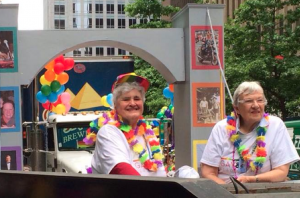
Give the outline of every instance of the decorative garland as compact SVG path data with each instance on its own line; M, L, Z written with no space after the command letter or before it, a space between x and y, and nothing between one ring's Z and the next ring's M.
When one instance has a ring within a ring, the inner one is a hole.
M151 126L141 117L137 123L137 127L134 129L130 126L121 121L121 117L117 115L114 111L109 111L111 112L101 114L102 116L90 123L90 127L87 131L87 135L83 141L88 145L93 144L96 140L96 134L101 127L106 124L114 125L122 131L126 138L129 145L133 151L139 155L139 160L144 167L146 169L153 172L156 172L158 168L163 166L162 157L161 151L159 142L156 137L153 131ZM145 140L150 146L152 156L150 160L148 153L139 142L135 136L145 136Z
M256 150L256 157L253 161L252 158L251 160L252 154L249 153L249 149L248 148L247 150L245 145L240 145L241 141L242 141L239 134L236 130L236 120L233 113L232 112L231 116L227 116L227 121L228 125L226 127L227 132L228 130L230 140L233 144L234 146L232 162L234 163L234 157L235 149L236 149L239 155L247 164L246 168L250 167L252 171L256 171L256 175L258 171L263 165L266 160L267 153L265 148L266 144L264 141L265 141L265 135L267 131L268 125L264 127L259 126L256 130L257 134L255 150ZM264 113L263 117L268 121L269 119L268 114ZM234 165L233 168L236 175L236 168Z

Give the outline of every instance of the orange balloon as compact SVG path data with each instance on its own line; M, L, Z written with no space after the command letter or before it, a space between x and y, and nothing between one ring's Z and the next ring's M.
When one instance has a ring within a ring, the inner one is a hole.
M55 72L54 72L51 70L47 70L44 75L45 75L45 79L50 82L54 80L55 78L55 74L56 76Z
M67 83L69 79L69 75L65 72L63 72L59 74L57 78L57 81L59 81L61 85L66 84Z
M46 64L45 69L49 70L53 70L54 64L55 64L54 59L52 60L48 63Z
M169 84L169 90L172 92L174 92L174 85L173 84Z

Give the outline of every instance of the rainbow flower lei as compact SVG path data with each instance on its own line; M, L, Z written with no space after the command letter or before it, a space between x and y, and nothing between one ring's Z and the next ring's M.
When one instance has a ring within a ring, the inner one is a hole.
M129 145L133 151L139 155L139 160L144 167L146 169L153 172L156 172L158 168L163 166L162 157L163 159L159 142L154 133L151 126L141 117L139 120L135 129L132 129L132 127L126 124L121 121L121 117L117 115L114 111L109 111L111 112L101 114L103 115L90 123L90 127L87 131L87 135L83 140L87 145L93 144L96 140L96 134L101 127L106 124L110 124L115 126L121 130L125 136ZM145 136L146 142L150 144L151 153L152 155L150 160L149 158L149 154L139 142L136 137L137 136Z
M227 132L228 130L230 140L233 144L239 155L247 164L247 170L249 166L250 167L252 171L256 171L256 175L258 171L263 165L266 160L267 153L265 148L266 144L264 141L265 141L265 135L267 131L268 125L265 127L261 127L259 126L256 130L257 134L256 143L256 157L253 161L252 158L251 160L252 154L249 153L249 149L248 148L247 150L245 145L240 145L241 141L242 141L238 133L238 131L236 131L236 118L235 118L233 113L232 112L231 116L227 116L227 121L228 125L226 127ZM269 119L268 114L264 112L264 118L268 121ZM233 153L233 159L232 159L234 162L234 150Z

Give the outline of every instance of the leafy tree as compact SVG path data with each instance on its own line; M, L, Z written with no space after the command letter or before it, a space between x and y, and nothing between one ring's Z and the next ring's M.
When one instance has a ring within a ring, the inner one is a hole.
M146 94L146 100L144 108L144 113L145 117L156 117L156 115L163 106L167 106L170 104L170 100L165 98L163 95L163 90L167 85L166 81L156 69L147 62L137 56L133 56L134 60L135 73L145 77L149 80L151 85L149 89ZM170 28L172 23L159 19L163 16L167 16L179 10L179 8L175 8L172 6L164 6L157 0L137 0L132 3L125 6L125 12L131 17L135 17L139 18L148 19L148 23L144 24L136 24L130 27L132 28Z
M264 89L268 102L267 111L279 115L284 119L293 115L292 112L300 112L299 108L300 102L299 96L300 90L299 82L300 76L300 58L298 53L300 49L300 26L295 25L298 20L299 23L300 13L300 0L287 0L283 1L279 0L246 0L235 13L235 18L230 20L225 26L225 43L226 49L225 54L226 66L225 68L227 81L233 91L241 81L259 81ZM279 14L283 8L288 8L287 14ZM232 106L229 103L227 111ZM291 10L291 6L297 6Z

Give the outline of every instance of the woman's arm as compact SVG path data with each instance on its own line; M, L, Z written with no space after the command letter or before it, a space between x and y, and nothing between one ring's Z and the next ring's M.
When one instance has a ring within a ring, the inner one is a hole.
M256 176L240 176L238 179L239 181L243 183L258 182L281 182L285 181L287 176L290 164L286 164L284 165L283 165L273 169L270 171L260 174Z
M225 184L225 183L222 179L218 178L218 167L209 166L209 165L202 163L201 164L201 177L213 180L214 181L219 184Z

